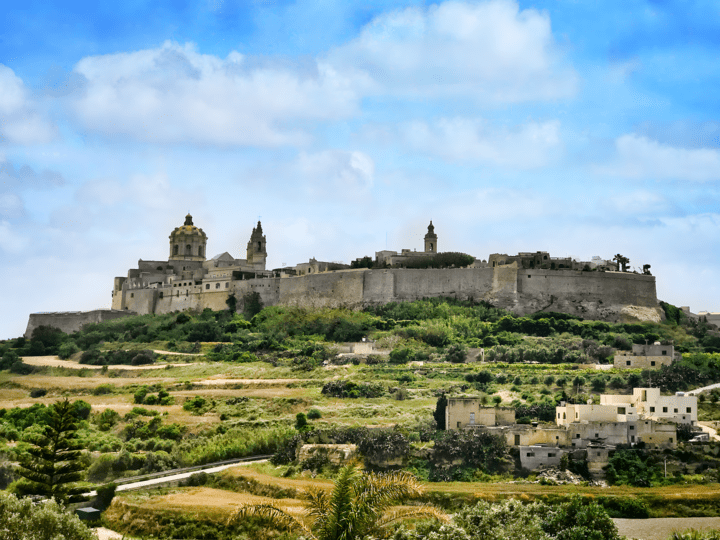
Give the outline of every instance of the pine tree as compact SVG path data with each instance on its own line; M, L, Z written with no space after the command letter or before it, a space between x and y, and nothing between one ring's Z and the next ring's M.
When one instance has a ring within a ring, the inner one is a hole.
M17 473L27 480L21 481L18 490L25 494L41 495L49 498L53 497L60 502L74 502L82 499L80 495L83 489L73 485L83 478L85 466L80 462L82 447L78 441L75 411L74 405L66 399L53 404L49 409L48 422L43 428L42 433L29 437L27 441L32 445L21 460Z

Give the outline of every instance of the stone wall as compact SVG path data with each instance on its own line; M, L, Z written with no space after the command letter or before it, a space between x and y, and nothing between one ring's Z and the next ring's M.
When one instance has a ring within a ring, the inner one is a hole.
M81 329L83 325L90 323L95 323L138 314L130 311L100 310L94 310L85 312L66 312L38 313L30 314L28 324L24 336L30 338L34 329L42 325L55 327L68 334L75 332Z
M308 307L340 307L359 308L367 305L447 296L462 299L484 300L520 315L526 315L540 311L559 311L597 320L620 321L630 312L647 313L660 320L654 276L615 272L583 272L567 270L536 270L518 269L516 263L499 267L431 269L387 269L377 270L355 269L291 277L261 278L231 281L229 288L206 290L196 286L185 289L160 287L156 289L129 288L129 280L116 280L112 304L114 309L127 309L141 313L163 313L188 309L225 309L227 295L234 292L239 301L247 292L258 292L264 305L294 305Z

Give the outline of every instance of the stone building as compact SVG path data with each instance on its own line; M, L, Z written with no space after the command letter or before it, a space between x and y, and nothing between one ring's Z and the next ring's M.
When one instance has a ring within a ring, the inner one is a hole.
M467 427L484 426L511 425L515 423L515 410L511 408L497 407L485 407L478 398L466 397L450 397L445 412L446 420L445 424L447 429L462 429Z
M633 344L632 351L619 351L614 357L614 367L621 369L658 369L663 365L670 365L675 359L675 352L673 344L663 345L659 342L655 342L652 344Z

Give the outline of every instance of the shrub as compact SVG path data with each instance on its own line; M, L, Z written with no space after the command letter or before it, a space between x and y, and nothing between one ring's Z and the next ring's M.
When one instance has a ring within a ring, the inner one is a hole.
M322 416L321 412L318 409L314 408L308 411L307 416L308 419L313 420L320 419Z
M80 351L79 347L78 347L73 341L66 342L59 346L58 350L58 354L59 358L64 359L70 358L74 354Z
M467 355L467 349L464 345L460 344L455 344L448 347L445 356L445 360L449 362L456 363L462 363L466 361Z
M45 396L47 394L47 390L45 389L31 389L29 394L31 398L36 398Z

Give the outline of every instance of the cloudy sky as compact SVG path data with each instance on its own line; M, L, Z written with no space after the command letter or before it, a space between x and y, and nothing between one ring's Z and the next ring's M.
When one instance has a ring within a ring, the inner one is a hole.
M30 312L109 308L113 277L125 275L138 261L168 258L168 234L190 212L208 235L208 255L225 252L242 257L252 228L260 218L268 240L269 268L316 259L346 262L382 249L421 248L428 220L435 222L440 251L464 251L486 260L489 253L543 250L580 259L624 253L636 269L651 263L661 299L696 310L720 311L720 122L718 100L720 77L720 5L714 1L449 1L436 3L366 0L362 2L208 0L192 2L80 2L31 0L3 3L0 12L0 339L22 335Z

